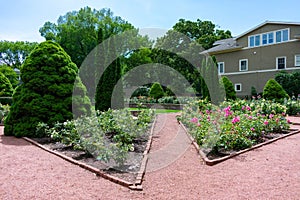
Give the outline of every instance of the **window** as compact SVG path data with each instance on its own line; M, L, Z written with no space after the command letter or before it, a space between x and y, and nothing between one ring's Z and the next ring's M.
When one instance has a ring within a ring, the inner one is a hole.
M249 37L249 41L250 47L254 47L254 36L250 36L252 37Z
M268 34L263 34L262 37L262 44L264 45L268 44Z
M271 44L274 42L274 33L272 32L268 34L268 43Z
M242 90L242 84L241 83L237 83L236 85L235 83L235 91L237 92L241 92Z
M289 40L289 36L288 29L286 29L282 31L282 41L288 41Z
M248 59L243 59L239 61L239 70L242 71L247 71L248 69Z
M258 46L271 44L284 42L289 41L289 29L287 28L288 29L279 30L265 33L254 35L249 36L248 39L248 46L251 47L256 47Z
M276 43L284 42L289 40L289 29L283 29L285 30L276 31Z
M256 35L255 38L255 46L260 46L260 35Z
M276 34L276 43L282 42L281 41L281 34L282 32L281 31L277 31Z
M300 55L295 55L295 66L299 67L300 65Z
M224 74L225 72L225 67L224 69L225 65L224 62L218 62L218 73L220 74Z
M286 57L277 57L276 60L277 69L285 69L286 67Z

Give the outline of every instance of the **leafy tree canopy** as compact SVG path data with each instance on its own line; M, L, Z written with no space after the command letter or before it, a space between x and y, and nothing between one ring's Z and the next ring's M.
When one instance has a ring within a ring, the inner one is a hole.
M197 21L193 21L182 19L181 19L173 26L173 30L184 34L190 38L191 40L196 41L205 49L211 48L214 42L221 39L231 38L231 32L228 30L224 31L226 30L217 29L217 25L210 21L202 21L199 19L195 20Z
M0 72L0 97L11 97L13 92L13 89L11 84L9 80L4 74Z
M17 68L19 69L26 58L35 47L38 43L34 42L30 42L18 41L17 42L7 41L3 40L5 41L0 41L0 65L2 65L4 64L13 68Z
M15 70L10 67L6 65L1 65L0 68L0 72L4 74L9 80L10 81L13 88L16 88L19 83L18 76Z
M73 61L79 68L86 57L96 45L113 35L115 35L128 30L135 29L132 25L118 16L114 16L112 11L109 9L104 9L98 10L89 8L88 6L77 11L68 12L64 16L60 16L56 23L46 22L43 27L39 30L42 36L47 40L51 40L56 42L60 44L64 49L71 57Z

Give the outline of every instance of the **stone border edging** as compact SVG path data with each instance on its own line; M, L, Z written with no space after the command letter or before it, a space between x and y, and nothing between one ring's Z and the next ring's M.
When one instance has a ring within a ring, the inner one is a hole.
M29 138L25 137L23 137L23 139L44 150L61 158L71 163L79 166L96 174L106 179L123 186L128 187L132 185L133 184L129 182L116 177L111 175L106 174L100 170L96 168L79 161L65 155L47 148L33 140Z
M135 183L133 185L129 186L130 189L135 190L143 190L142 185L143 179L146 171L146 167L148 162L148 154L150 150L152 142L153 136L154 127L156 123L157 118L155 116L151 129L148 140L146 147L146 148L143 153L143 157L139 172L138 173Z
M219 163L229 159L236 156L240 155L247 152L261 147L268 144L272 143L276 141L287 137L295 134L300 133L300 129L289 129L293 131L289 133L279 137L268 140L262 143L260 143L249 148L239 151L223 157L211 160L207 158L206 154L201 150L199 146L196 142L194 138L189 134L186 128L182 123L180 120L179 123L182 126L185 131L185 132L189 138L192 142L192 143L199 153L205 164L211 166Z
M148 153L149 153L152 142L154 126L156 122L156 117L155 117L152 125L148 140L145 151L144 150L142 162L138 174L134 183L129 182L114 176L107 174L96 168L74 159L58 152L45 147L37 142L27 137L22 137L24 140L44 150L61 158L71 163L79 166L96 174L103 178L113 182L120 185L128 188L132 190L143 190L142 185L143 178L146 170L146 167L148 159Z

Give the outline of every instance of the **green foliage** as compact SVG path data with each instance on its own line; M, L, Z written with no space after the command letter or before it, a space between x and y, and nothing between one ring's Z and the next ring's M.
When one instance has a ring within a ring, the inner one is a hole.
M271 79L269 80L268 80L264 87L263 93L263 97L267 99L276 101L277 102L283 102L284 97L285 98L289 98L288 94L286 92L283 88L276 80L272 79Z
M149 96L155 98L153 99L158 99L164 96L164 92L162 86L161 87L160 83L156 82L151 86L149 93Z
M98 159L107 162L114 159L119 164L123 164L126 159L128 151L134 151L134 140L138 138L144 137L144 133L148 131L149 125L153 120L154 116L154 112L151 110L142 110L137 119L133 119L131 113L127 110L113 110L109 109L108 111L98 113L98 116L95 114L89 117L85 116L80 117L74 120L59 123L56 123L51 129L46 123L39 123L36 130L36 135L49 135L54 141L58 141L75 149L83 150L93 155Z
M251 86L251 95L252 97L256 97L257 95L257 91L255 87L253 86Z
M131 96L132 97L138 97L142 96L147 97L149 96L149 92L150 88L143 86L135 90Z
M298 71L290 73L288 73L285 71L281 71L281 72L275 75L275 79L283 88L288 94L291 98L293 95L297 95L300 94L300 72Z
M222 76L221 82L222 80L221 84L220 82L221 88L224 87L226 94L226 99L229 100L235 100L236 98L236 94L233 83L225 76Z
M83 61L90 52L102 41L112 36L120 33L134 28L131 24L124 20L120 17L114 16L112 11L110 9L106 9L96 10L89 7L85 7L80 9L79 11L75 11L69 12L62 16L61 15L57 21L57 24L49 22L46 22L43 27L39 30L41 34L47 40L52 40L60 44L63 48L71 57L73 62L79 67L80 67ZM101 34L98 33L101 29Z
M30 53L37 45L39 43L33 42L27 42L19 41L15 42L7 41L0 41L0 63L6 64L6 65L11 67L13 70L13 68L17 68L19 69L26 58Z
M2 105L0 102L0 123L2 123L4 121L8 114L10 109L10 106L8 105Z
M299 98L296 100L292 100L290 99L286 101L284 101L284 105L285 105L287 109L286 112L289 115L299 115L300 113L300 100Z
M200 44L201 44L204 49L208 49L212 47L215 41L232 37L230 31L228 30L224 30L216 29L216 25L213 22L209 21L202 21L198 18L195 22L183 19L179 19L179 20L173 27L174 30L182 33L186 35L193 40L195 40Z
M63 49L56 43L49 41L39 44L31 54L26 59L21 70L21 76L23 84L19 86L13 96L13 103L11 109L11 111L5 121L5 134L8 135L36 137L35 133L36 127L39 122L43 122L52 127L57 122L63 122L73 118L72 109L72 92L78 69Z
M0 97L11 97L13 93L13 89L11 84L9 80L4 74L0 72Z
M0 73L3 73L9 80L12 85L13 88L16 88L19 83L18 76L16 72L10 67L6 65L1 65L0 68Z

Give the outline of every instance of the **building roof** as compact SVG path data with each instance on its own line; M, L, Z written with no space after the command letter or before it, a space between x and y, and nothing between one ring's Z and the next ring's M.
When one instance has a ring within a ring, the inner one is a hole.
M243 48L236 43L236 38L229 38L227 39L219 40L215 42L213 47L203 52L203 53L207 53L223 51L230 50L238 49Z
M253 28L237 36L236 39L238 39L244 36L253 31L255 31L255 30L260 28L268 24L272 24L285 25L300 25L300 22L288 22L272 21L266 21Z

